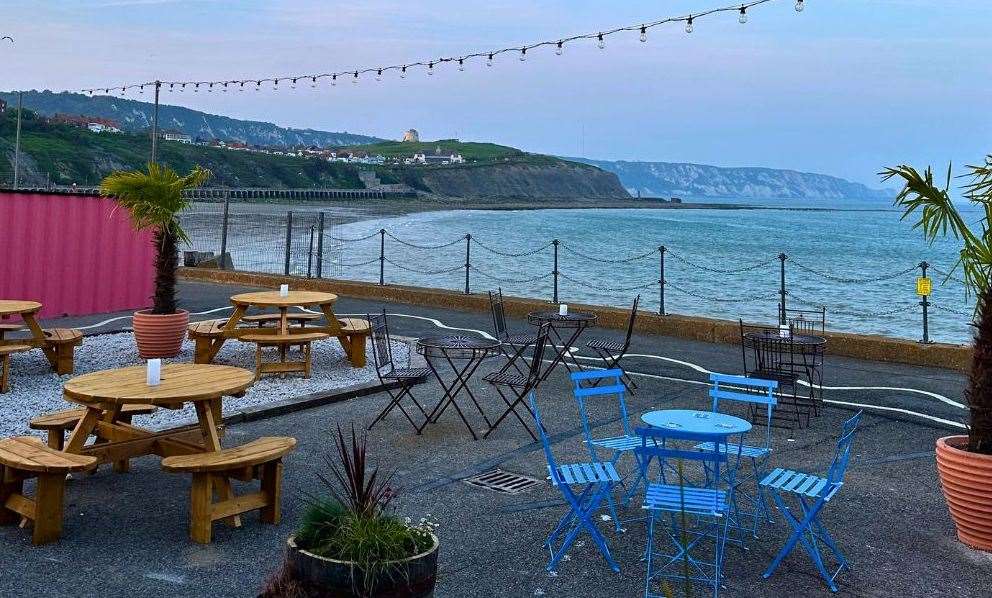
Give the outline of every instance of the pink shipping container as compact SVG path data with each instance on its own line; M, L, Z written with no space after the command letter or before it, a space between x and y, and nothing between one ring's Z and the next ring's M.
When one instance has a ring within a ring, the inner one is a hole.
M154 248L150 231L136 231L127 211L119 208L113 200L92 195L64 194L50 192L0 191L0 299L34 300L44 304L40 317L74 316L144 308L150 304L154 272Z

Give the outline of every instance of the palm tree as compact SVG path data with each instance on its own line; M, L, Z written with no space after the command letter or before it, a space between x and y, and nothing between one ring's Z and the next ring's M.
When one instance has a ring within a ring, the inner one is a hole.
M956 268L961 266L964 274L966 297L974 293L976 297L975 333L972 365L966 394L970 415L970 425L968 431L968 451L992 456L992 289L989 284L992 273L992 154L986 156L984 165L969 165L964 176L970 180L961 187L963 197L984 210L984 216L979 223L968 225L949 197L952 176L950 165L943 188L935 184L932 169L928 166L922 175L911 166L903 165L884 169L880 174L884 182L893 178L903 179L904 186L895 199L895 205L904 209L902 220L919 213L915 227L921 230L927 242L932 244L937 238L951 235L962 243Z
M190 201L183 197L182 191L200 186L211 176L210 171L196 166L187 176L181 176L170 168L149 162L147 173L139 171L120 171L112 173L102 180L100 191L101 195L114 197L118 204L129 210L137 229L152 229L157 250L155 265L155 287L151 314L172 314L177 312L176 289L176 270L178 263L178 243L190 241L179 221L179 215L190 206Z

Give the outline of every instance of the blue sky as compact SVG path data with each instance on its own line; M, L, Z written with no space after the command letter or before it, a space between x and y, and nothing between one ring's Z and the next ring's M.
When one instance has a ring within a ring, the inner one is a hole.
M449 67L430 77L420 74L312 90L304 85L294 92L164 94L162 101L232 116L272 121L282 125L367 133L395 139L412 126L428 139L453 137L500 142L533 151L605 159L684 161L730 166L765 166L828 173L879 186L875 173L883 166L905 162L918 165L974 162L992 151L992 35L992 1L975 0L806 0L807 10L797 15L792 0L776 0L752 10L745 26L731 14L699 20L691 36L675 25L652 29L645 44L634 33L608 38L605 51L588 42L568 46L560 57L550 50L532 52L525 63L507 56L490 69L478 61L461 72ZM12 35L17 43L0 46L0 88L61 90L160 79L220 79L329 71L453 55L639 23L728 4L727 0L595 2L590 0L457 2L452 0L335 2L314 0L37 0L6 4L0 35Z

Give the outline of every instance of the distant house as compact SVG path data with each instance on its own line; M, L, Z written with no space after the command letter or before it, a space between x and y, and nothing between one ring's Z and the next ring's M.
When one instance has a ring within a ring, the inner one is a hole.
M48 120L53 123L63 124L81 128L85 128L95 133L120 133L122 132L119 122L109 119L100 117L80 115L79 116L57 113Z
M451 164L464 163L465 161L462 155L448 150L443 150L438 146L432 153L427 151L415 153L409 163L433 165L442 164Z
M168 141L175 141L181 143L188 144L192 144L193 140L191 136L186 134L175 132L167 132L162 134L163 140Z
M97 133L114 133L118 134L122 133L121 129L116 126L99 122L91 122L87 124L87 128L92 132Z
M404 132L402 139L403 142L419 142L419 134L417 130L412 128Z
M7 104L5 100L1 99L0 100L0 114L4 113L6 110Z

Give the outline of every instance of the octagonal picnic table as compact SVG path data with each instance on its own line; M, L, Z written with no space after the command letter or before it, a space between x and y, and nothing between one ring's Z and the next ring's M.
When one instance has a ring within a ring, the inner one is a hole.
M342 322L334 315L333 306L339 297L335 294L326 292L290 290L286 296L282 296L278 291L264 291L244 293L232 296L230 300L234 307L234 312L224 324L219 335L210 341L210 347L204 356L204 363L211 363L226 341L248 335L266 334L283 335L293 334L294 329L289 326L289 307L317 307L324 316L324 323L317 322L307 326L305 332L322 332L338 338L351 364L355 367L362 367L366 365L364 335L353 335L342 329ZM250 308L268 309L275 308L279 313L278 325L271 328L249 329L237 327Z
M8 320L14 316L19 316L30 334L29 338L0 338L0 345L26 345L36 348L41 348L53 369L58 370L58 356L35 317L42 307L42 303L26 300L0 300L0 320Z

